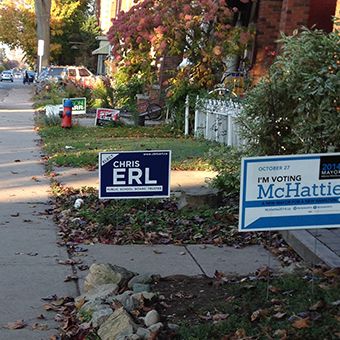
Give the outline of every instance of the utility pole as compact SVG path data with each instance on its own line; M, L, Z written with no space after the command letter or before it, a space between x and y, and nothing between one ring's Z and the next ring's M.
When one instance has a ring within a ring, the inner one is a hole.
M50 18L51 4L51 0L35 0L35 9L37 24L37 37L38 41L43 39L44 43L44 52L41 58L41 66L49 66L50 50Z

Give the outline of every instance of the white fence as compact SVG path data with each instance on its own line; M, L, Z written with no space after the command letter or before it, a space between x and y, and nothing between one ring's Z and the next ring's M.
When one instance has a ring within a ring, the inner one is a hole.
M237 126L235 120L235 118L243 107L240 104L231 100L209 99L205 99L197 98L196 103L194 127L194 135L197 137L202 137L206 139L230 146L238 147L242 144L239 135Z

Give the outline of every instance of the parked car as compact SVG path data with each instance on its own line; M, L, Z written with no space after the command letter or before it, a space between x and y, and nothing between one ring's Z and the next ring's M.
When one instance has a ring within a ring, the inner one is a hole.
M95 75L90 71L86 68L82 66L66 66L62 74L63 79L66 81L71 81L83 87L87 87L92 88L97 79Z
M14 72L14 73L13 77L18 79L22 77L23 76L22 73L23 72L18 71Z
M62 73L64 72L65 67L63 66L50 66L42 71L36 80L37 83L44 82L59 83L63 81Z
M13 82L13 75L11 71L7 70L6 72L6 70L2 72L0 78L1 83L3 81L9 81Z

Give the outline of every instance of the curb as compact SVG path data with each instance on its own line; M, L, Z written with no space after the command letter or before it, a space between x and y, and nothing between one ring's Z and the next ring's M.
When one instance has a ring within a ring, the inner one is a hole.
M282 231L281 234L285 240L303 259L305 261L311 264L318 264L323 263L332 268L336 267L340 267L340 257L338 256L309 232L304 230L296 230L292 231Z

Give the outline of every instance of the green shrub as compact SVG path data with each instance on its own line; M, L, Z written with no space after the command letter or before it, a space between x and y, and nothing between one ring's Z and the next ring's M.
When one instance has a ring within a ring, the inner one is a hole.
M169 113L170 123L173 129L177 131L184 131L185 115L185 103L187 95L189 96L189 117L190 131L193 127L194 117L196 98L198 95L202 95L207 92L201 89L198 84L192 83L187 77L185 72L179 72L176 77L171 80L171 84L168 89L167 92L166 106Z
M114 107L113 96L113 87L108 78L104 78L106 79L98 79L96 82L94 87L92 91L93 105L94 107L99 108L110 108Z
M62 84L50 83L40 90L34 97L34 108L42 108L48 105L58 105L62 104L64 98L71 98L86 97L87 107L92 107L93 99L91 94L92 90L88 88L81 87L71 82L67 82Z
M252 90L248 92L244 101L244 109L239 118L241 133L249 150L256 154L281 154L304 153L336 151L340 151L340 120L338 98L340 91L340 74L339 70L340 58L340 39L338 31L327 34L322 31L304 29L298 34L282 37L282 53L276 59L270 69L269 74L258 83Z
M62 99L68 97L68 95L64 87L59 84L49 84L49 85L45 87L38 93L34 96L34 107L37 108L42 108L46 106L47 105L58 105L62 104Z
M145 91L146 79L146 75L141 72L142 71L137 71L131 75L131 71L129 67L122 66L118 69L114 75L113 88L114 106L120 108L124 108L131 112L137 112L137 103L136 94L143 94Z

